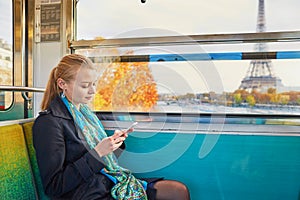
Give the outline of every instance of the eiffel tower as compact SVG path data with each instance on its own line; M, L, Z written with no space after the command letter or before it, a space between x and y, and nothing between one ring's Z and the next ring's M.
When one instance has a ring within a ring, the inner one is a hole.
M263 59L265 60L252 60L249 67L246 75L244 78L241 82L239 89L242 89L247 91L250 92L254 90L261 92L266 92L269 88L273 88L275 89L279 87L283 87L283 85L280 78L276 77L273 72L273 69L271 60L267 60ZM264 0L259 0L259 9L257 21L257 25L256 32L265 32L265 17ZM255 50L258 52L265 52L267 49L267 45L264 43L259 43L255 44Z

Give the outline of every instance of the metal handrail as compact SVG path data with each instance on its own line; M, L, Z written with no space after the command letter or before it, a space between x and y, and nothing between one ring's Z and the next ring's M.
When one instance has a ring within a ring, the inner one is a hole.
M5 91L20 92L45 92L45 89L41 88L26 87L24 86L14 86L0 85L0 91Z
M41 92L41 93L45 92L45 89L39 88L28 87L22 86L14 86L0 85L0 91L6 91L17 92L21 92L22 96L25 101L31 101L31 98L28 97L26 93L27 92Z
M156 46L179 45L194 45L198 43L203 44L223 44L246 43L250 43L273 42L279 42L300 41L300 30L296 31L269 32L247 33L223 34L190 35L180 36L172 36L150 37L128 38L105 39L97 40L88 40L70 41L69 46L72 50L97 47L102 48L119 47L142 46Z
M28 97L28 92L41 92L41 93L45 92L45 89L41 88L37 88L21 86L14 86L0 85L0 91L18 92L21 92L21 94L24 100L24 104L27 104L27 106L29 105L32 99L33 98ZM24 108L24 118L28 118L28 109L25 105Z

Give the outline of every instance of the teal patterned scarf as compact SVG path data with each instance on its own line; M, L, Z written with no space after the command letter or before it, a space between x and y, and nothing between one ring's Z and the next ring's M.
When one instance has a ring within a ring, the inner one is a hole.
M116 183L111 190L111 194L114 199L121 200L147 200L147 197L145 189L145 182L140 180L136 179L128 169L123 168L118 165L117 160L114 154L112 153L102 157L107 167L100 171ZM98 143L99 141L108 136L104 130L103 126L100 121L95 114L91 111L87 105L81 104L79 110L70 102L67 99L64 95L60 95L64 103L73 117L76 124L80 129L86 140L90 148L93 149Z

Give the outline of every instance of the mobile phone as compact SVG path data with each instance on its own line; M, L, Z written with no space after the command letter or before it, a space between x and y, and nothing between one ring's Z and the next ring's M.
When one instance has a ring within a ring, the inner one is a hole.
M135 127L138 123L139 122L135 122L129 126L125 131L126 132L127 132L131 129Z

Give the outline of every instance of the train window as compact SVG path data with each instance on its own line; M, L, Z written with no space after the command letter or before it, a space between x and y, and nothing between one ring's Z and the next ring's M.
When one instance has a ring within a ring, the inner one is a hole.
M300 14L296 14L295 7L300 2L293 0L279 4L261 0L241 3L234 1L219 2L191 1L189 5L183 5L180 1L165 2L151 1L141 4L134 2L104 3L97 6L88 1L79 1L77 15L77 39L125 39L137 41L138 37L162 37L181 36L190 41L189 45L172 44L172 45L149 44L145 43L135 46L87 48L76 49L76 52L84 54L91 58L98 66L102 76L100 80L94 104L95 110L139 111L162 112L213 113L289 114L300 114L300 81L297 77L300 62L299 51L300 42L246 42L219 44L200 44L194 41L192 35L199 34L232 33L234 37L241 33L265 32L268 26L268 31L292 31L297 30L296 25L300 19ZM283 18L278 18L277 12L284 10L288 10Z
M79 49L75 52L91 57L102 73L99 83L94 105L95 110L143 111L162 112L225 113L285 114L299 114L300 83L296 72L300 63L300 59L293 59L291 55L285 59L264 59L256 60L238 58L242 49L250 49L243 52L245 57L257 52L249 51L256 45L251 44L245 45L224 45L205 46L197 52L191 51L191 45L188 53L183 53L183 47L175 47L152 48L153 52L149 52L149 48L133 48L128 54L128 48L106 49ZM269 54L277 53L294 52L294 44L285 43L281 44L269 44ZM138 52L131 57L142 58L146 53L150 58L150 62L116 62L108 63L112 60L104 60L109 58L122 59L130 58L132 52ZM258 71L257 65L261 65L268 71ZM200 56L204 57L197 60L189 60ZM219 49L228 49L230 46L230 50L223 51ZM285 49L285 51L275 51L278 49ZM215 56L215 60L211 60L211 56Z
M147 0L145 4L140 1L107 1L79 0L77 11L78 20L77 29L77 39L93 39L100 36L106 38L133 37L158 36L167 35L172 31L174 35L212 34L219 33L228 33L255 32L256 30L259 2L264 2L263 10L265 17L266 31L290 31L299 29L300 14L297 9L300 5L298 0L275 1L267 0L242 1L232 0L216 0L212 1L198 0L189 0L188 4L178 0L159 1L157 0ZM160 32L153 32L148 28L160 29Z
M12 6L12 1L0 1L0 25L1 29L0 36L0 75L1 73L0 80L0 85L12 85L13 83L13 73L12 48L13 39L12 28L13 23ZM8 92L0 91L0 110L3 110L9 107L12 103L12 96L11 92Z

